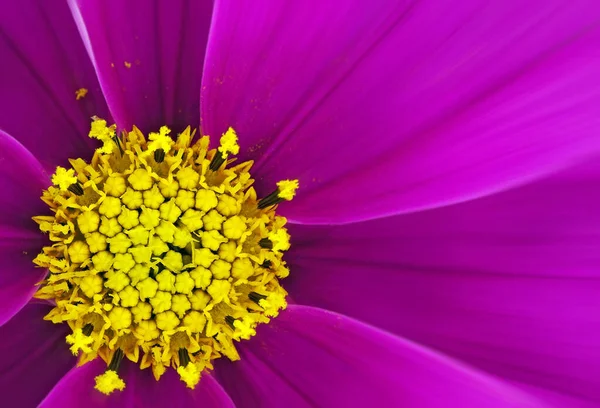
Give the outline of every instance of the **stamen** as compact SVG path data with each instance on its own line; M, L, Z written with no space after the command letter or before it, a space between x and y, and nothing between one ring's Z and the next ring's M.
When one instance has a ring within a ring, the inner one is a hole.
M119 347L114 353L110 363L106 369L111 370L117 372L119 368L124 356L124 352Z
M90 335L93 331L94 330L94 326L90 323L87 323L82 329L82 333L87 336L91 336Z
M74 183L69 186L68 189L70 191L76 195L79 196L83 195L84 191L82 186L78 183Z
M180 348L178 351L179 361L180 366L184 366L183 367L187 366L190 362L191 361L188 352L188 350L184 348Z
M161 163L164 161L165 155L165 151L161 148L162 149L157 149L154 153L154 158L157 163Z
M250 300L252 300L254 303L259 304L259 301L267 298L267 296L259 294L255 292L250 292L248 296Z
M229 315L225 317L225 322L233 329L235 329L234 323L236 319Z
M124 355L123 351L119 348L114 353L110 363L104 373L94 378L96 383L95 388L104 394L108 395L117 390L122 391L125 387L125 383L118 375L118 370Z
M258 208L263 209L280 203L284 201L289 201L295 196L295 192L299 186L298 180L284 180L277 183L277 189L262 199L258 203Z
M259 242L260 247L267 249L271 249L273 248L273 244L272 241L267 238L262 238Z

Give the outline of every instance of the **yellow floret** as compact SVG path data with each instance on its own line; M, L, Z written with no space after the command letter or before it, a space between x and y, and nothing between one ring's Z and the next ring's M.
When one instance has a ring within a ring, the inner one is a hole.
M222 226L223 234L226 237L230 239L237 239L241 238L246 231L247 226L243 218L239 216L233 216L225 221Z
M191 310L184 318L183 323L191 332L196 333L202 332L206 324L206 317L202 314L195 310Z
M171 310L177 314L180 318L184 316L185 312L191 308L191 304L186 295L182 294L175 294L172 298Z
M102 217L99 232L108 237L113 237L122 230L121 226L118 222L116 218L112 218L110 219L106 217Z
M202 218L203 213L197 210L191 208L186 210L182 216L180 217L179 221L187 227L189 231L195 231L203 227L203 223Z
M158 291L156 293L149 301L153 308L154 313L160 313L169 310L171 307L172 294L168 292ZM138 287L139 289L139 284Z
M141 338L146 341L150 341L159 337L160 333L154 320L144 320L139 323L135 329L135 333Z
M111 267L114 259L114 255L107 251L102 251L92 256L92 262L94 267L97 271L102 272L108 271Z
M208 288L207 291L211 296L216 303L220 302L228 298L231 288L231 284L226 280L218 280L214 279Z
M113 263L113 268L124 272L128 272L132 268L133 268L136 263L133 257L130 253L120 253L115 255Z
M96 294L101 293L103 289L103 280L100 276L96 275L89 275L82 278L80 282L80 286L79 286L81 290L87 297L92 298Z
M195 196L194 192L185 190L179 190L177 196L175 200L176 205L182 210L180 211L185 211L191 208L195 205Z
M119 292L119 296L121 299L121 305L124 307L133 307L137 305L139 301L139 291L131 286L127 286L126 288Z
M131 210L123 206L121 214L120 214L117 219L120 225L125 229L131 229L139 224L139 213L135 210Z
M164 270L157 275L156 276L156 280L158 283L158 289L163 291L175 293L175 275L171 272L167 270Z
M145 228L150 229L157 227L160 223L160 213L158 210L147 208L142 205L142 211L138 218L140 222Z
M113 218L121 213L121 202L119 198L109 196L105 198L103 202L99 206L98 210L100 214L105 216L108 218Z
M162 194L165 198L169 198L174 197L176 196L179 189L179 184L178 182L174 180L170 181L161 180L159 183L159 187Z
M226 279L230 277L231 264L221 259L217 259L211 264L210 269L212 276L216 279Z
M172 223L175 223L181 214L182 212L177 206L174 200L169 201L164 203L160 205L159 209L161 218Z
M108 317L111 323L111 326L115 329L125 329L131 326L132 320L132 316L131 311L127 309L122 307L115 307L109 312Z
M144 205L149 208L154 209L158 209L165 200L165 198L160 191L157 185L154 185L152 188L143 192L143 197Z
M202 189L197 191L195 199L196 199L195 204L196 209L206 212L214 208L218 205L218 200L216 195L214 191Z
M137 169L129 176L128 181L132 188L139 191L146 190L150 189L153 184L152 178L147 170L143 169Z
M190 273L190 277L194 280L194 284L196 288L205 289L209 286L212 280L212 273L207 269L200 266L196 268Z
M143 196L141 191L137 191L130 188L128 188L121 198L121 200L128 208L132 210L140 208L143 204Z
M100 223L100 216L94 211L85 211L80 214L77 218L77 224L80 230L83 234L96 231Z
M180 321L176 315L173 311L168 310L164 312L157 314L156 319L156 324L159 329L166 331L173 330L179 325Z
M115 197L119 197L124 194L127 189L127 185L124 178L113 173L110 177L108 177L104 185L104 190L107 194Z
M139 302L135 306L130 309L134 317L134 322L138 323L144 320L151 319L152 309L151 305L145 302ZM139 297L139 291L138 294Z
M152 299L156 295L158 288L158 283L152 278L149 277L139 282L136 286L140 293L140 299Z
M177 173L176 178L178 182L181 189L193 189L197 187L199 180L199 175L193 168L187 167L182 169Z
M176 275L175 280L175 288L176 292L186 294L191 293L195 286L195 282L188 272L183 272Z
M88 245L83 241L74 241L69 247L68 252L70 261L73 263L82 263L90 258L90 251Z
M85 238L90 250L90 252L95 253L105 250L107 246L106 239L104 235L99 232L94 232L86 234Z
M213 209L208 212L202 219L204 226L204 230L220 230L222 224L225 219L226 218L217 211Z

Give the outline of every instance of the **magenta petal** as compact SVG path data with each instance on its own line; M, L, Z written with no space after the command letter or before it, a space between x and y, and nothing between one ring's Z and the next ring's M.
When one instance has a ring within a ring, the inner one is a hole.
M94 378L106 371L106 364L99 358L85 365L72 369L55 387L41 404L39 408L77 408L81 407L94 408L108 407L112 408L133 407L154 408L170 407L177 408L199 407L208 408L235 408L229 397L217 382L209 375L204 375L194 390L187 389L173 369L168 369L158 383L153 377L150 369L140 370L138 365L125 360L121 366L119 374L126 383L125 389L121 392L116 391L108 397L94 389L95 382Z
M69 327L65 324L58 325L42 319L50 311L51 307L47 305L33 303L26 306L8 323L0 327L0 349L2 353L0 360L0 391L3 407L33 407L38 405L46 395L69 369L75 365L75 360L64 341Z
M0 131L0 192L0 262L0 326L9 319L27 303L36 289L35 285L44 277L45 270L34 267L32 260L44 245L45 239L31 218L35 215L44 213L47 209L39 197L48 180L39 162L21 145L14 139Z
M0 54L2 58L2 73L0 77L0 129L10 133L24 145L49 169L59 164L65 165L67 158L83 157L90 158L92 151L91 142L87 136L91 115L107 116L107 108L94 71L78 33L66 3L62 1L54 2L31 0L2 2L0 16ZM89 89L85 98L76 101L76 91L81 88Z
M429 211L338 227L295 226L291 231L294 242L288 258L293 273L284 285L296 302L327 308L359 319L439 350L502 377L567 394L600 404L600 233L600 161L577 167L530 185L470 202Z
M299 196L283 210L295 222L310 223L349 222L444 205L484 195L547 173L600 148L600 76L600 3L593 1L533 0L473 1L435 0L413 2L316 1L218 1L203 76L202 121L204 132L215 136L231 125L239 132L244 157L256 159L257 188L262 195L270 192L279 179L300 178Z
M156 130L164 124L179 130L188 125L195 127L199 125L199 99L201 73L212 10L212 1L206 0L157 2L141 0L133 1L111 0L71 0L70 5L95 67L112 114L120 128L130 129L134 124L145 131Z
M236 362L217 360L216 372L219 380L239 407L368 407L446 407L450 406L463 407L539 407L536 401L510 387L419 346L335 313L302 306L291 306L269 324L260 326L257 337L239 344L241 360Z

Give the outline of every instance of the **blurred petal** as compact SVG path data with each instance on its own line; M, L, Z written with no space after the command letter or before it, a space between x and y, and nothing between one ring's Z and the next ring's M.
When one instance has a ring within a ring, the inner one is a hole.
M354 317L444 352L499 376L600 403L600 242L600 161L596 160L527 186L473 201L430 211L337 227L295 226L291 231L294 242L288 259L293 273L284 285L296 302L330 309Z
M99 77L101 85L114 119L121 128L130 129L134 124L145 131L156 130L164 124L179 130L188 125L199 126L199 98L201 74L212 10L212 0L153 2L142 0L125 1L119 0L69 0L71 9Z
M106 371L106 364L99 358L85 365L72 369L58 384L50 393L42 403L39 408L76 408L84 406L90 408L109 407L113 408L130 407L142 407L146 408L161 407L186 408L191 407L216 408L235 408L230 398L216 381L209 375L204 375L194 390L188 389L173 370L169 368L158 383L153 377L150 369L140 370L138 365L125 360L122 364L119 374L126 383L125 389L121 392L116 391L108 397L94 389L95 382L94 378Z
M41 192L48 182L48 178L38 161L18 142L4 132L0 131L0 185L0 253L0 325L6 322L27 303L36 289L35 285L44 277L45 270L34 267L32 260L45 243L45 238L37 229L36 224L31 220L32 216L43 213L48 210L40 198Z
M0 349L2 353L0 360L0 392L2 396L2 406L9 407L33 407L38 405L52 388L70 368L75 365L75 359L71 354L65 342L68 326L54 324L42 318L50 311L51 306L31 303L27 305L12 319L6 324L0 327Z
M458 2L451 0L364 2L360 0L282 2L274 0L220 1L216 5L202 87L202 130L214 137L231 125L239 132L244 158L256 159L257 188L262 195L270 193L278 179L299 178L301 186L298 197L282 211L288 218L301 223L345 223L444 205L488 194L524 182L561 167L600 148L600 78L600 3L593 0L476 1Z
M219 359L215 371L219 380L238 406L293 407L379 406L384 407L448 407L448 401L459 407L534 407L543 406L526 395L468 368L419 346L340 315L322 310L300 306L291 306L269 324L260 326L257 337L239 344L241 359L238 363Z
M2 74L0 78L0 129L10 133L31 151L49 170L60 164L65 165L68 158L84 157L89 158L92 152L92 142L87 136L92 115L107 116L107 108L94 71L78 33L66 3L31 0L2 1L0 20L0 54L2 58ZM76 90L83 88L89 90L84 99L76 100Z

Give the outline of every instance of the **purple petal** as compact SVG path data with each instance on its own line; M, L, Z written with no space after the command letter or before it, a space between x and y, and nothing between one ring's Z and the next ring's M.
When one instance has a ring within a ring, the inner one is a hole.
M6 324L0 327L0 348L2 355L0 362L0 393L2 397L2 406L9 407L30 407L37 406L60 379L75 363L75 359L71 354L65 342L65 337L68 331L68 325L58 325L42 319L50 311L51 306L33 303L26 306L12 319Z
M293 407L381 406L386 407L447 407L449 401L456 407L538 407L536 401L510 387L419 346L335 313L302 306L292 306L268 325L261 325L257 337L239 344L241 360L233 363L223 359L217 360L216 372L219 380L238 406Z
M45 213L47 208L40 198L41 192L49 181L38 161L21 145L15 139L0 131L0 185L0 222L0 325L5 323L27 303L36 289L35 285L44 277L45 270L35 267L32 261L45 243L45 237L37 230L37 226L30 217Z
M187 1L183 0L164 2L105 0L93 0L89 1L69 0L70 5L95 67L113 117L121 128L130 129L134 124L145 131L158 129L162 125L169 125L178 130L188 125L199 126L199 98L201 74L212 10L212 0Z
M255 159L259 193L269 193L278 179L300 178L299 196L283 210L290 219L304 223L332 223L356 221L459 202L519 184L563 166L600 148L600 81L598 75L600 68L600 3L593 1L536 0L527 2L474 0L465 2L432 0L404 2L322 1L221 1L216 4L202 88L202 126L206 134L218 135L231 125L237 130L244 150L242 157Z
M2 74L0 78L0 128L11 134L23 144L49 169L65 164L68 158L82 157L91 158L92 142L87 136L92 115L107 117L107 108L95 74L66 3L29 0L2 3L0 16L0 54L2 58ZM76 100L76 91L81 88L89 89L84 99Z
M153 377L150 369L140 370L138 365L125 360L122 364L119 374L127 384L122 392L116 391L108 397L94 389L95 382L94 378L106 371L106 364L99 358L85 365L72 369L58 384L50 393L42 403L39 408L76 408L84 406L90 408L109 407L113 408L130 407L142 407L146 408L161 407L186 408L190 407L217 408L235 408L229 397L217 382L209 375L204 375L194 390L188 389L173 370L169 368L158 383Z
M284 285L296 302L326 308L349 315L444 352L499 376L600 403L600 222L600 161L595 160L533 184L473 201L430 211L344 226L326 227L295 226L291 231L294 242L288 260L293 273Z

